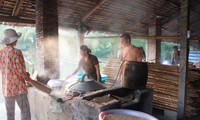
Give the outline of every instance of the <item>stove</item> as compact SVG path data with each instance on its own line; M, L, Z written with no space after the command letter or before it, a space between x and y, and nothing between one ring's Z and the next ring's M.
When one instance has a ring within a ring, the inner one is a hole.
M112 109L129 109L141 111L150 114L152 114L152 108L153 94L153 90L148 88L140 90L137 90L135 91L131 89L122 87L118 87L116 88L106 89L86 94L85 95L82 99L91 104L87 104L89 105L93 105L90 107L97 107L95 108L99 110L97 111L102 111Z

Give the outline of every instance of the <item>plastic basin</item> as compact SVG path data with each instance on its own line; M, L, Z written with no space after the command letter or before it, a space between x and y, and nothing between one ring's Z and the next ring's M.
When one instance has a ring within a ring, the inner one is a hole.
M101 74L101 82L104 83L105 83L105 82L107 79L107 75L103 74Z
M101 82L104 83L105 83L105 82L107 79L107 75L103 74L101 74ZM75 76L79 77L77 78L80 79L82 78L84 74L82 73L80 73Z
M114 109L110 110L102 111L99 115L99 120L103 120L103 117L108 114L116 114L127 115L140 118L146 120L158 120L158 119L146 113L138 111L133 110L121 109Z

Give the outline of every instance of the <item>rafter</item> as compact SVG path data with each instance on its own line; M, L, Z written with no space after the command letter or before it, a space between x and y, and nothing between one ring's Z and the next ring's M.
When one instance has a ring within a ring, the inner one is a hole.
M0 22L6 22L19 23L31 24L35 24L35 20L32 20L22 19L18 17L13 17L15 16L11 17L13 16L1 16L0 18Z
M176 0L165 0L165 3L160 6L160 7L155 10L160 13L161 12L161 8L162 9L175 1Z
M163 25L167 23L171 20L175 19L175 18L179 17L180 13L178 10L177 12L170 16L166 19L165 18L162 22Z
M17 16L19 13L21 7L23 3L23 0L17 0L17 3L16 3L14 8L12 12L12 16Z
M84 21L98 9L106 0L101 0L97 5L93 7L90 11L81 18L81 21Z
M154 10L156 12L152 13L155 14L159 16L163 17L163 16L162 14L161 16L162 9L172 3L175 4L173 2L176 0L165 0L165 2L159 7ZM144 18L144 19L148 19L148 16ZM166 16L164 16L164 17L168 17ZM176 6L178 7L177 4ZM149 16L151 16L150 14ZM155 20L154 18L153 20ZM162 23L163 23L163 22L162 21Z

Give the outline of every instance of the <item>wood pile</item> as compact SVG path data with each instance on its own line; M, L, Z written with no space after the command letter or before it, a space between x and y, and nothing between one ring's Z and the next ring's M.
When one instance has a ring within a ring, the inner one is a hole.
M148 63L148 78L147 87L152 88L153 88L154 92L153 105L156 109L157 108L164 110L171 110L177 112L178 98L178 88L179 72L179 68L176 66L171 66L152 63ZM189 67L188 74L187 87L187 91L186 95L187 95L186 115L188 116L192 116L200 113L200 69L190 68ZM113 84L116 78L117 73L121 64L120 60L116 59L109 59L107 63L104 67L103 69L103 73L107 75L107 83Z
M121 62L119 59L110 58L107 62L105 66L104 65L102 73L107 75L106 85L107 84L113 84L115 82L118 72L120 68Z
M150 63L148 65L148 78L147 87L153 88L154 89L154 93L153 102L154 107L165 110L167 109L168 110L177 111L178 97L178 88L179 72L179 68L176 66L170 66L158 64ZM191 68L188 71L187 90L186 96L187 94L186 101L187 99L186 106L186 115L188 116L192 116L200 113L200 107L199 109L200 101L200 68L199 70L197 69L195 70Z

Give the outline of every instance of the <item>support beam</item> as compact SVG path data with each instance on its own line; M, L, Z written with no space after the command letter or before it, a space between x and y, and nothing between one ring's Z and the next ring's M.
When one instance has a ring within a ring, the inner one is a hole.
M189 26L189 0L180 0L181 6L180 13L180 35L181 33L180 40L180 60L179 75L179 79L178 96L178 109L177 120L183 120L185 119L186 103L186 92L187 94L186 82L188 75L188 63L189 45L189 39L190 37L188 36Z
M98 9L106 0L101 0L97 5L93 7L90 11L81 18L81 21L84 21Z
M16 3L14 8L12 12L12 16L17 16L19 14L21 6L22 6L23 2L23 0L17 0L17 3Z
M182 38L179 36L131 36L131 38L135 39L139 39L154 40L163 40L161 39L170 40L179 40ZM85 39L116 39L120 37L118 36L100 36L96 37L85 37ZM189 39L192 40L200 40L200 36L193 36Z
M5 22L18 23L32 24L35 24L35 20L22 19L22 18L11 16L1 16L0 18L0 22Z

